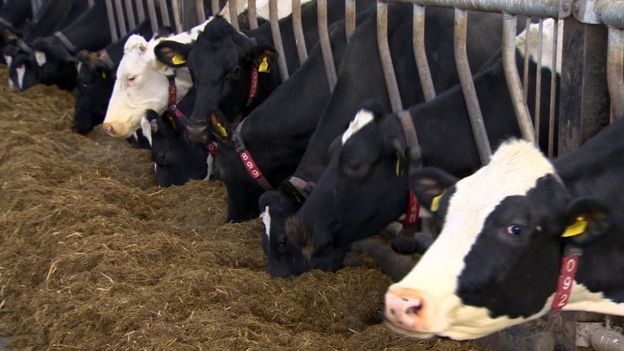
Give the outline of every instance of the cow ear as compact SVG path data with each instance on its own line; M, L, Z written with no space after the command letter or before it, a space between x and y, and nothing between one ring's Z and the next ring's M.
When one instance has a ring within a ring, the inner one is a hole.
M602 203L596 200L587 198L580 198L573 201L568 207L565 212L565 223L568 225L562 235L566 239L575 246L586 246L601 238L612 229L614 225L610 210Z
M219 139L219 140L224 141L229 138L231 132L229 124L226 120L222 118L219 114L213 113L210 118L209 126L211 133Z
M188 54L192 48L192 44L187 44L169 40L162 40L154 49L154 53L157 59L164 64L170 67L177 68L185 66L187 63Z
M440 169L431 167L425 167L413 173L411 177L412 185L415 195L420 203L431 212L434 213L438 210L440 199L445 190L457 182L458 179L452 175Z
M256 45L247 51L244 56L242 61L243 65L248 65L253 66L257 68L258 72L262 73L266 73L270 72L271 68L271 62L274 57L277 57L277 53L276 50L269 46L265 45Z

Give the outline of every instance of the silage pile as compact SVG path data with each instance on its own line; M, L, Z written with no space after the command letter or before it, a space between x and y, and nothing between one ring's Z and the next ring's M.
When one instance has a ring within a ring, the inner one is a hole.
M390 281L373 266L346 268L335 274L313 272L294 279L272 279L264 271L265 261L261 246L262 228L259 219L242 224L225 224L225 188L218 183L194 181L184 186L164 189L156 187L148 151L132 149L126 142L112 139L97 130L85 137L71 132L72 96L51 87L36 87L25 93L10 92L3 85L0 95L0 335L11 336L10 348L17 350L69 349L90 350L242 350L246 349L341 350L443 350L476 349L475 345L441 340L418 341L394 335L379 323L384 292ZM4 67L0 75L0 82L7 82Z

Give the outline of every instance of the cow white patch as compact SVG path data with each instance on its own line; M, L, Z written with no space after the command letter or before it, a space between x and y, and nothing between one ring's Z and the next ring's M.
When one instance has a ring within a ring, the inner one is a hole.
M35 59L37 63L40 67L44 65L47 61L46 54L43 52L36 50L34 56L35 54Z
M76 65L76 71L79 72L81 71L82 63L83 62L77 62Z
M23 87L23 82L26 70L25 66L23 64L16 69L18 83L18 87L21 91Z
M459 297L455 294L458 278L464 269L465 259L483 228L486 218L502 200L511 195L523 195L536 185L538 179L548 174L556 174L553 166L534 145L525 141L515 140L502 145L493 156L489 164L483 167L471 176L463 179L456 183L456 190L450 199L444 226L441 233L415 267L399 282L393 285L388 289L409 289L417 291L430 299L428 306L435 306L436 313L428 317L427 324L433 333L459 339L473 338L498 329L502 326L520 323L526 319L490 318L485 308L478 308L463 305Z
M8 55L4 55L4 58L6 62L8 68L9 66L10 68L12 61L12 57Z
M261 218L265 228L265 235L267 236L267 240L270 241L270 229L271 223L270 210L269 206L265 206L264 210L260 215Z
M367 125L372 121L373 121L374 117L373 113L367 110L362 109L357 113L355 117L350 123L347 129L344 133L341 139L343 146L349 138L354 134Z
M555 20L550 18L543 21L542 57L541 63L543 68L546 68L552 71L552 58L554 51L553 41L554 37L554 28ZM538 63L539 51L538 39L539 33L539 23L532 23L529 27L528 33L529 47L528 55L533 62ZM563 35L563 21L560 21L557 42L557 67L556 71L559 75L561 72ZM527 38L527 31L526 29L518 35L515 40L517 49L524 58L527 55L525 45Z
M147 139L150 146L152 146L152 130L150 121L144 116L142 116L141 119L140 123L141 129L143 136Z
M573 284L572 293L569 301L567 305L563 307L564 310L583 311L587 311L608 314L624 316L624 303L617 303L605 297L602 292L595 293L590 291L582 284L575 281ZM582 255L580 259L580 265L583 261Z
M205 178L203 179L206 180L210 180L211 177L214 170L214 160L212 156L212 155L208 154L206 162L207 162L207 173Z

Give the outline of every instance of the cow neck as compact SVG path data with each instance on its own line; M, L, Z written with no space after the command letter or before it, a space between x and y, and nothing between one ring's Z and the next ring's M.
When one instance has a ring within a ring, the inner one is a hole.
M73 54L77 52L77 49L62 32L58 31L53 34L53 35L59 39L63 44L66 48L68 50Z
M564 248L564 253L562 258L560 272L557 281L557 289L551 305L551 310L554 312L559 312L569 301L571 295L573 284L579 263L579 259L583 252L578 248L567 245Z
M420 163L420 149L415 128L410 113L404 110L398 113L398 117L402 128L407 147L408 167L408 206L405 217L402 224L402 229L400 235L413 236L415 230L415 226L420 214L420 205L415 196L411 179L411 175L416 165Z
M187 116L177 107L177 88L175 82L175 78L176 76L175 73L167 76L167 78L169 83L168 88L168 100L167 111L171 112L181 124L185 125L189 125L189 120ZM217 147L215 142L211 142L206 144L206 148L210 156L215 160L217 153Z
M241 134L242 126L245 120L242 120L235 129L232 134L232 139L235 149L245 168L253 180L265 190L272 190L273 188L265 177L247 149L242 138Z

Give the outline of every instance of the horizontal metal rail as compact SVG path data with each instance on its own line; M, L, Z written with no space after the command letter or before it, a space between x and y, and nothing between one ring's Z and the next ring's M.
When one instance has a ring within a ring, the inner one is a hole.
M564 18L570 15L572 6L572 0L533 0L529 1L519 0L384 0L387 1L409 3L415 3L422 6L444 7L455 8L465 10L473 10L493 12L501 12L519 15L538 17L547 17Z
M624 29L624 0L597 0L594 6L594 10L598 16L599 20L606 25Z

